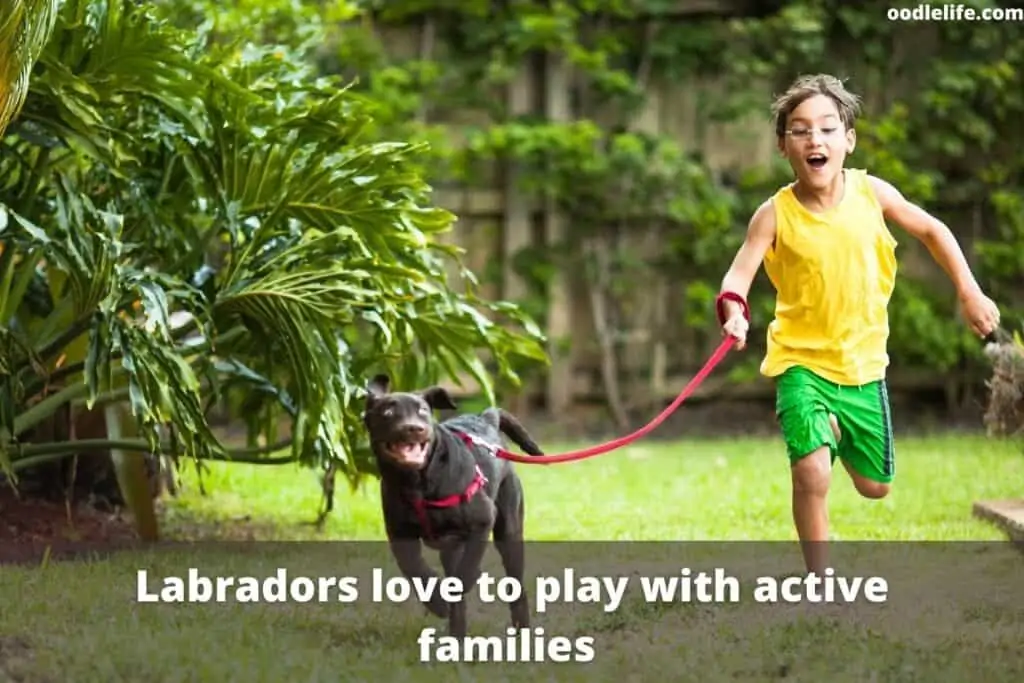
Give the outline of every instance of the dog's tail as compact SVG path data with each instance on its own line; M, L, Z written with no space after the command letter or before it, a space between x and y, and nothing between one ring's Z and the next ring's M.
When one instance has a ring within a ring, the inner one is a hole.
M503 409L498 408L499 418L499 430L506 435L526 453L530 455L539 456L545 455L540 448L534 441L526 429L522 424L515 416Z

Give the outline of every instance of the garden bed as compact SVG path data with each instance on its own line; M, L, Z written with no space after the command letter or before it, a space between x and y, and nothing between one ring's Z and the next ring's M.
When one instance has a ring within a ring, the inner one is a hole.
M55 559L96 552L105 553L113 550L131 547L139 544L131 519L116 511L111 512L101 511L83 501L70 510L63 502L19 498L9 484L0 483L0 564L31 562L37 562L48 556Z

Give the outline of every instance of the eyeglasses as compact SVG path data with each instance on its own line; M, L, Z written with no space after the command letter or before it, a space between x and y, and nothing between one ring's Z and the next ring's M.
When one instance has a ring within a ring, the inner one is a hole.
M815 131L819 132L821 136L827 139L835 137L843 131L838 127L828 127L819 129L803 127L797 127L785 131L787 135L795 139L802 140L810 140Z

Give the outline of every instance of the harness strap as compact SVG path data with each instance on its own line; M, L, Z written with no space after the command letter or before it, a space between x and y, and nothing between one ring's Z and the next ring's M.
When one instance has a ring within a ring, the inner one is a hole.
M488 480L478 465L476 467L474 476L464 492L437 499L431 499L417 498L412 501L415 511L428 538L432 538L433 534L427 513L427 508L450 508L466 503L482 488L486 485Z
M495 455L500 449L500 447L489 443L469 433L455 430L452 430L454 434L468 446L473 447L480 447L485 449Z

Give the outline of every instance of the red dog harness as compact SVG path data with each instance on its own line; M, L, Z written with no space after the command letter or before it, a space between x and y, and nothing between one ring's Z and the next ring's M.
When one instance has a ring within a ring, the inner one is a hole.
M413 505L427 538L434 538L427 513L427 508L450 508L466 503L482 488L489 482L478 464L475 468L475 475L463 493L450 495L440 499L429 499L419 498L412 501ZM473 436L460 432L454 432L468 446L481 446L493 451L495 447L477 440Z

